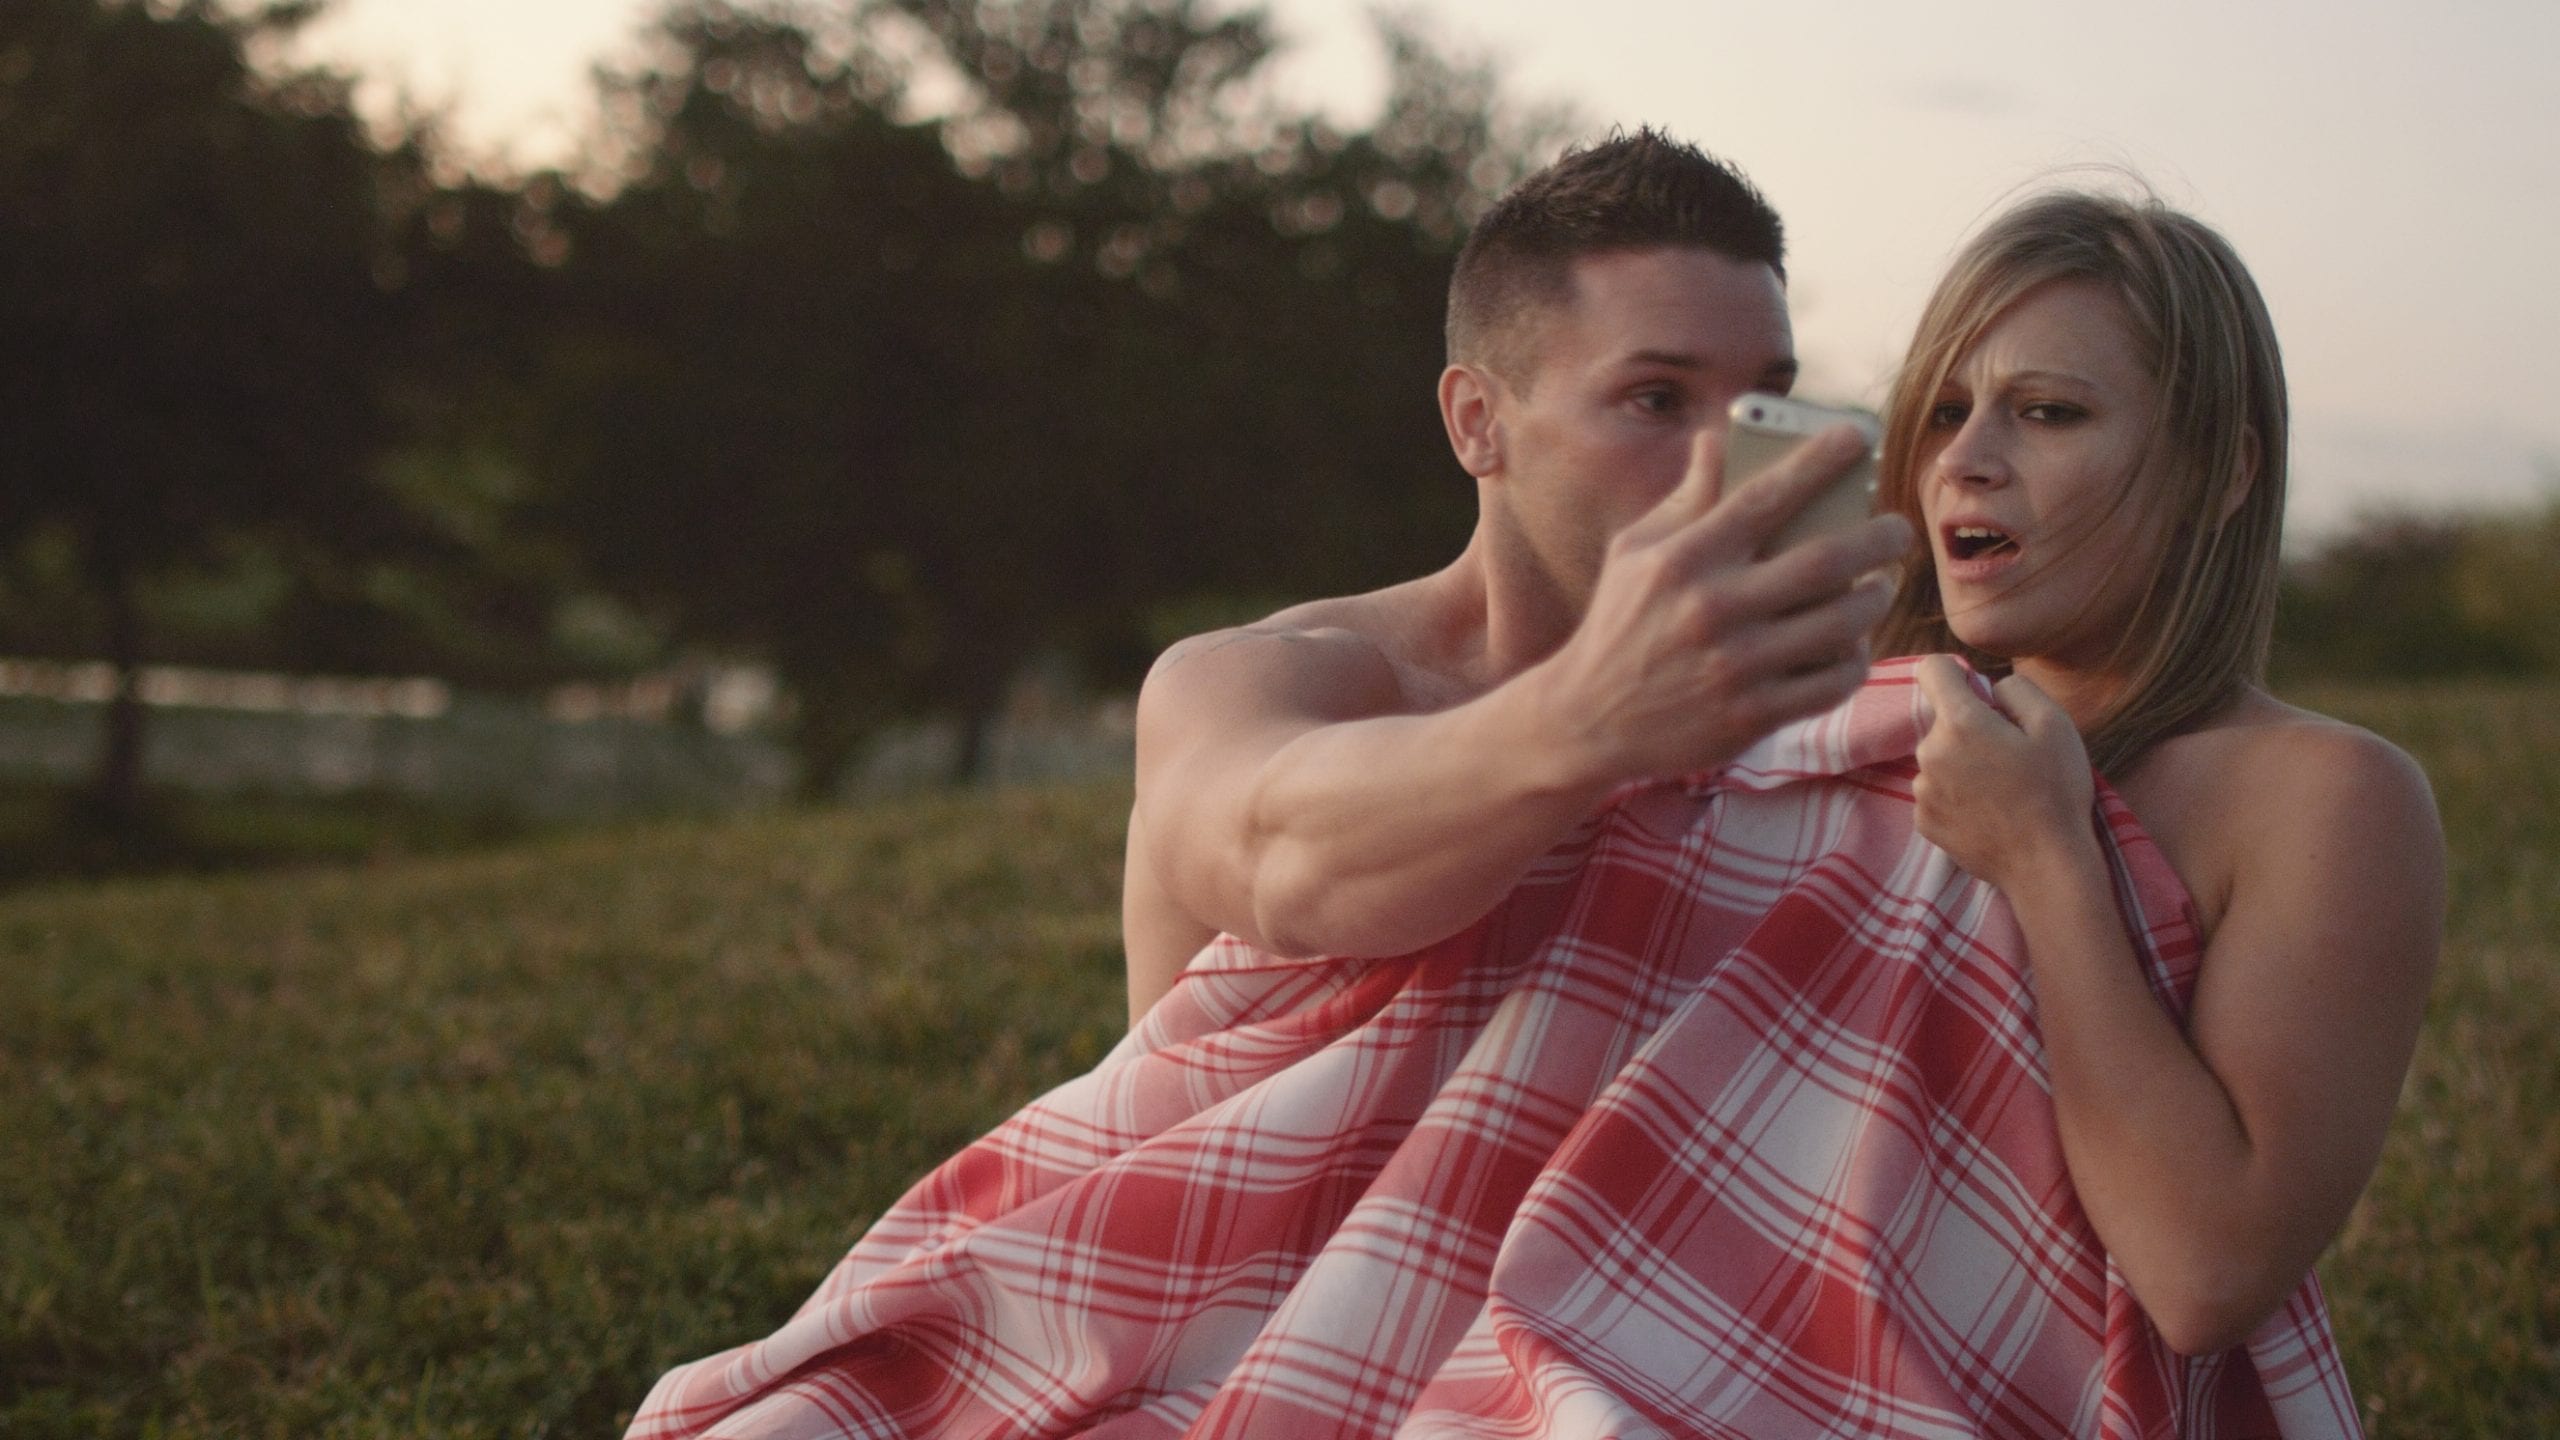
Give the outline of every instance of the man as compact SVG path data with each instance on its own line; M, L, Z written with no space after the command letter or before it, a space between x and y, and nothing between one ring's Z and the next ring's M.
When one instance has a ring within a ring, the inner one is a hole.
M1862 443L1844 426L1725 496L1719 494L1727 403L1744 391L1786 392L1796 375L1778 219L1745 180L1694 149L1647 130L1569 154L1507 195L1475 228L1452 277L1439 405L1456 457L1478 485L1480 520L1464 552L1444 570L1373 593L1296 605L1255 624L1181 641L1157 662L1139 699L1137 799L1130 827L1123 906L1133 1021L1170 988L1185 962L1219 931L1281 956L1403 954L1457 932L1497 905L1533 863L1623 783L1715 767L1781 724L1838 705L1867 675L1866 635L1885 613L1890 587L1878 573L1911 543L1906 522L1889 516L1765 559L1758 552L1786 518L1853 462Z

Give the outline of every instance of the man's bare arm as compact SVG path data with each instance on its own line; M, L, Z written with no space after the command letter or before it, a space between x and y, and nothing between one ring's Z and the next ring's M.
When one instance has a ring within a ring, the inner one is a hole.
M1203 637L1197 653L1169 652L1141 696L1138 821L1149 837L1149 858L1170 899L1204 923L1282 955L1401 953L1455 932L1492 907L1521 871L1605 795L1608 782L1568 774L1543 747L1509 686L1452 710L1424 715L1400 713L1403 691L1385 657L1362 636L1336 631Z
M1160 661L1140 697L1137 819L1147 837L1145 860L1171 900L1204 924L1283 955L1404 953L1455 933L1496 905L1524 871L1621 782L1718 765L1782 722L1838 704L1866 674L1865 635L1882 615L1888 592L1872 575L1909 545L1909 527L1892 518L1755 562L1757 546L1856 451L1845 434L1759 476L1716 504L1717 449L1705 438L1682 487L1612 543L1588 616L1559 651L1469 703L1430 713L1409 713L1395 672L1371 641L1346 631L1232 631L1187 642Z

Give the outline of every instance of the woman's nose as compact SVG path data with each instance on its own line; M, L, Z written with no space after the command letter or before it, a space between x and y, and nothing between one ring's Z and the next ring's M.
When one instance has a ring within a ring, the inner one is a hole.
M1944 483L1968 489L1993 488L2006 483L2011 476L2008 457L1994 426L1978 412L1967 419L1937 452L1931 470Z

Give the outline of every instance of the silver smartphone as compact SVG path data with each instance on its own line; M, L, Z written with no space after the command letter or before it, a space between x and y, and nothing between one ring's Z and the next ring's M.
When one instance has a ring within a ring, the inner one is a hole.
M1844 474L1811 499L1774 534L1762 552L1772 555L1820 534L1853 526L1875 512L1878 484L1876 450L1881 438L1881 423L1869 412L1750 392L1735 399L1729 409L1731 422L1724 454L1724 487L1726 491L1777 461L1814 434L1844 422L1858 426L1868 441L1866 454Z

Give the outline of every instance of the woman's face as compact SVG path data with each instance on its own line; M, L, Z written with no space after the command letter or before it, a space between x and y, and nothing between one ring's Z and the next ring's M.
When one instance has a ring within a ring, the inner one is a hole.
M2156 561L2160 541L2155 507L2134 493L2159 388L2144 366L2118 300L2095 281L2057 281L2036 288L2000 315L1956 365L1932 403L1917 455L1917 495L1950 627L1968 645L1995 656L2094 671L2111 659Z

